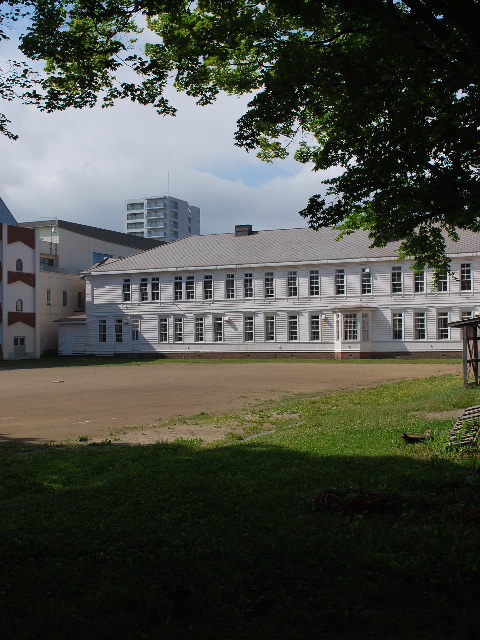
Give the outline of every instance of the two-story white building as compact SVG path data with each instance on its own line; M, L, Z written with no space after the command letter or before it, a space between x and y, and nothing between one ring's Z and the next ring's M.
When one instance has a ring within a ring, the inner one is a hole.
M216 357L241 354L280 356L285 354L317 357L460 356L462 349L460 330L451 328L448 323L480 314L480 235L460 230L458 243L447 240L447 252L451 260L451 273L445 274L434 287L433 272L414 273L408 260L399 262L395 253L399 243L391 243L382 248L371 248L367 233L358 232L337 241L338 232L333 229L296 229L253 232L250 225L239 225L232 234L193 236L121 260L109 260L86 273L86 319L75 324L66 322L60 326L59 353L134 354L173 356L190 355Z

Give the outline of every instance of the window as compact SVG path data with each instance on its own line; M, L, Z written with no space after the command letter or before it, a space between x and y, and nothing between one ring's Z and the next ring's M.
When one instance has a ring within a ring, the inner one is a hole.
M362 295L372 294L372 283L371 272L369 267L365 268L362 268L361 275L361 287Z
M51 291L52 290L48 289L46 291L46 303L49 307L51 304Z
M123 302L130 302L131 300L131 284L130 279L124 279L123 281L122 296Z
M460 273L460 291L472 291L472 284L471 263L462 263Z
M244 297L247 298L253 298L254 293L253 284L253 274L251 273L245 273L244 276Z
M132 342L138 342L140 337L140 320L138 319L132 319L131 322L131 336Z
M447 312L439 311L437 314L437 340L444 340L449 339L449 325L448 327L449 319L449 313Z
M235 278L234 274L227 274L226 277L226 298L229 299L234 299L235 297Z
M213 322L213 326L214 342L223 342L223 328L224 324L223 317L214 317Z
M142 278L140 279L139 292L139 301L142 302L148 301L148 279L146 278Z
M185 296L187 300L194 300L195 298L195 285L194 276L188 276L186 277L185 288Z
M159 342L162 343L167 343L168 341L168 320L166 317L163 317L159 318Z
M320 341L321 337L321 319L320 315L310 315L310 341Z
M174 299L175 301L184 299L183 298L183 277L181 276L175 276L174 281Z
M294 297L298 296L298 277L296 271L287 271L287 297Z
M122 343L123 341L123 324L122 319L115 319L115 323L114 327L115 333L115 342L118 343Z
M471 310L462 310L461 313L461 320L467 320L473 318L473 311Z
M203 342L204 340L204 318L202 317L196 317L195 320L195 342Z
M160 288L159 277L152 277L151 284L151 300L154 301L159 301L160 299Z
M369 341L369 322L370 318L368 313L362 313L361 319L362 341Z
M425 273L426 272L422 271L414 274L414 292L417 293L424 293L425 291Z
M426 340L426 316L425 312L415 312L414 317L414 336L415 340Z
M299 336L298 333L298 316L288 316L288 320L287 335L289 341L298 341Z
M438 274L437 285L437 291L440 292L447 292L448 290L448 275L445 271L444 273Z
M245 316L244 321L244 341L247 342L254 341L254 317L252 316Z
M344 341L354 341L358 340L357 318L357 314L345 314L343 322L344 332Z
M275 316L273 315L267 315L269 316L265 316L265 341L275 341Z
M77 306L80 310L82 308L83 304L83 299L82 292L78 292L77 295Z
M68 294L66 290L63 290L62 294L62 298L63 306L67 306L68 296Z
M212 275L205 275L204 278L203 287L204 299L207 300L212 300L213 298L213 279Z
M403 313L399 312L393 312L392 315L392 340L403 340Z
M345 295L345 273L343 269L337 269L335 272L335 295Z
M183 318L175 318L174 321L174 341L177 342L183 342Z
M267 298L274 298L274 273L272 272L266 272L264 276L264 297Z
M393 266L391 274L391 285L392 293L394 294L403 293L403 280L402 267L398 266Z
M16 311L18 312L22 312L23 310L23 302L21 299L17 299L16 304Z
M320 279L319 270L311 270L309 273L309 293L310 297L319 296L320 294Z
M106 343L106 321L107 320L103 319L98 321L98 342L101 343Z
M22 272L23 270L23 263L21 259L17 259L16 262L16 271L18 272Z
M40 265L45 267L54 267L55 265L55 259L53 258L40 257Z

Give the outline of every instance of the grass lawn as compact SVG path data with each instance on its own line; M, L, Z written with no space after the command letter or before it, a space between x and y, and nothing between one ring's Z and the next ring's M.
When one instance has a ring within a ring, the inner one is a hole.
M480 636L480 478L476 474L478 453L447 451L445 445L454 420L433 420L422 415L480 404L477 389L464 389L458 375L327 396L299 395L248 413L253 439L232 439L206 448L196 441L149 446L121 447L114 444L52 447L4 446L0 448L0 627L2 638L95 639L306 639L470 639ZM419 433L430 427L434 440L409 446L400 438L402 432ZM258 435L268 423L269 435Z

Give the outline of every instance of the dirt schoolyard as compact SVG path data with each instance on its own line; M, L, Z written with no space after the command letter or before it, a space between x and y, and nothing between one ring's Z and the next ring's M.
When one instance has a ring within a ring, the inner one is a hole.
M461 365L457 362L432 363L400 362L271 362L227 362L214 363L149 362L142 364L124 364L104 366L78 366L0 371L0 443L10 442L39 443L75 441L82 436L88 436L88 442L106 440L114 436L117 443L147 443L199 437L206 443L225 436L223 429L202 425L200 435L194 425L178 423L167 427L161 422L178 417L191 417L201 413L223 415L245 410L266 401L301 392L320 393L363 388L389 382L449 374L461 374Z

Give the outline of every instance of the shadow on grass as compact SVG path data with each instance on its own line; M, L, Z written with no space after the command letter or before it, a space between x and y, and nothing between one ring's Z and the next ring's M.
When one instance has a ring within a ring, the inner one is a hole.
M465 469L452 458L424 461L406 456L374 458L364 456L318 457L259 443L204 449L189 443L125 448L112 446L55 448L22 446L1 448L1 548L2 575L0 621L4 638L117 638L341 639L354 638L473 638L478 634L479 544L475 514L480 502L476 484L465 484ZM349 515L336 508L314 509L315 497L327 491L346 496L352 487L380 491L387 498L383 510Z

